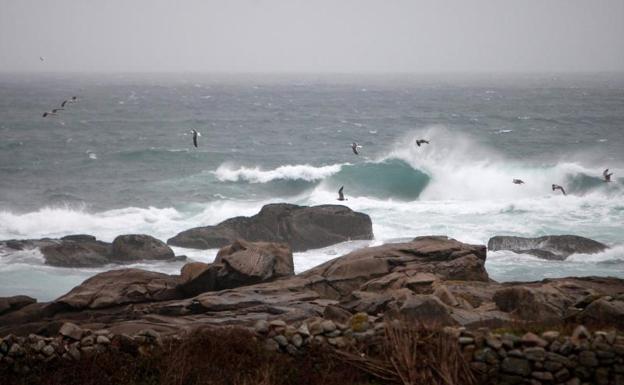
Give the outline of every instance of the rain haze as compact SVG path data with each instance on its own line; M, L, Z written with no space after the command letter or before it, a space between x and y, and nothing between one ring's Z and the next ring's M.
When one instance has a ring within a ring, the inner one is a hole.
M1 0L0 5L0 71L83 72L380 72L448 72L623 71L624 65L624 2L620 0L587 1L580 0L517 1L499 0L458 1L370 0L317 1L287 0L169 1L155 0L120 1L26 0Z

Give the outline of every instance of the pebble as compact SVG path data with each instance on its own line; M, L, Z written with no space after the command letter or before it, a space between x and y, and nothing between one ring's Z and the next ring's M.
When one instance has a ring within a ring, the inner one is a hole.
M65 322L61 327L59 331L61 335L77 341L81 340L82 336L84 332L80 327L70 322Z

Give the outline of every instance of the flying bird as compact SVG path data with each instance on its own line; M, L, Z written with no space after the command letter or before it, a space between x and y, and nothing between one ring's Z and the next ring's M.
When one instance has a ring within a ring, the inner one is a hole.
M609 169L605 169L603 172L604 181L607 182L611 182L611 177L613 174L613 172L609 173Z
M567 195L563 187L559 185L553 184L552 185L552 191L560 190L563 194L564 196Z
M57 111L64 110L61 108L57 108L50 111L47 111L43 113L42 117L55 116L57 115Z
M345 201L347 199L344 197L343 190L344 186L343 187L342 185L338 191L339 196L337 200L341 201Z
M354 154L359 155L358 149L361 148L362 148L362 146L357 144L356 142L353 142L351 146L352 150L353 150Z
M43 56L40 56L39 58L42 63L44 60L45 60Z
M64 106L68 103L73 103L77 102L77 96L72 96L72 98L71 99L67 99L62 102L61 107L66 107Z
M416 144L419 148L421 145L422 144L429 144L429 140L423 139L418 139L416 140Z
M511 181L515 184L519 184L518 185L526 183L523 180L519 179L513 179L513 181Z
M191 132L193 136L193 141L194 147L198 148L198 136L201 136L201 134L197 131L194 129L192 129Z

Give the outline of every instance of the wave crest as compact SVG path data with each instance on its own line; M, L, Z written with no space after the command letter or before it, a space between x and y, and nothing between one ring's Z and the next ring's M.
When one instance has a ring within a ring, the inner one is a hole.
M263 170L259 167L247 168L249 167L240 167L236 169L227 164L223 164L213 173L220 182L237 182L260 183L266 183L277 180L301 180L309 182L319 181L337 173L342 169L343 164L337 164L317 167L306 164L302 165L284 165L271 170Z

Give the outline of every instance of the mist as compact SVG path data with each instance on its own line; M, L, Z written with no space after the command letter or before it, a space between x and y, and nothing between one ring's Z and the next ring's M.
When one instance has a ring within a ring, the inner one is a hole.
M61 0L1 0L0 5L0 72L194 72L349 73L456 72L565 72L624 71L624 2L620 0L587 1L579 0L518 1L502 0L449 1L379 0L239 0L217 1L119 0L97 1Z

